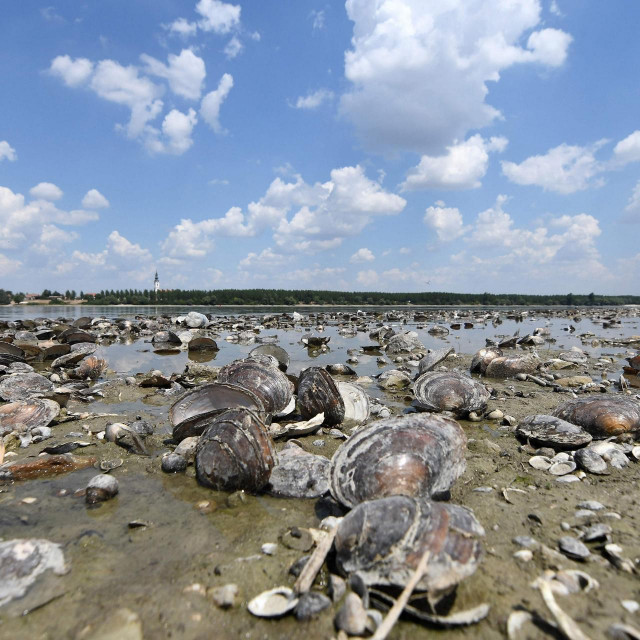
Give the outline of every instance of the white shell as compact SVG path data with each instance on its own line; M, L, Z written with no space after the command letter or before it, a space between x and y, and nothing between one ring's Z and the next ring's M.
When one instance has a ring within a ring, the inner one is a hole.
M536 469L545 471L549 469L552 465L552 464L549 458L545 456L537 456L530 457L529 462L530 466Z
M370 405L368 397L364 390L359 386L353 383L343 382L338 382L337 385L345 406L345 415L341 425L344 428L348 428L358 426L362 424L369 418L370 412Z
M551 465L549 469L549 473L553 475L559 476L563 476L568 474L572 472L576 469L576 464L571 461L566 461L564 462L557 462Z
M248 609L253 616L262 617L279 617L291 611L298 604L298 599L295 594L290 588L282 586L263 592L251 600L248 604Z

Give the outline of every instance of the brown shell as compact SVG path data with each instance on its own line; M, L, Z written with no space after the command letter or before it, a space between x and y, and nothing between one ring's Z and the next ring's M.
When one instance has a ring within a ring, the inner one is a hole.
M96 343L96 336L87 332L73 328L65 331L57 337L60 341L71 345L79 343Z
M479 350L474 356L469 370L473 373L479 373L484 374L489 363L494 359L503 355L503 353L498 347L488 347Z
M393 496L363 503L352 510L339 524L335 541L337 566L344 575L358 573L366 585L384 585L405 586L426 550L430 551L426 571L417 588L437 597L449 591L465 578L473 574L479 565L483 554L480 538L484 536L484 530L470 509L452 504L417 500L403 496Z
M200 435L209 423L208 419L228 409L245 407L261 414L265 412L263 405L259 398L250 391L236 385L216 383L212 383L201 386L189 391L176 400L169 409L169 418L173 428L173 438L177 442L191 436Z
M640 403L629 396L599 396L594 396L571 399L557 407L553 415L581 427L597 438L605 438L627 432L635 432L640 431Z
M0 341L0 355L3 356L7 355L11 356L17 360L15 361L24 361L25 355L24 351L19 347L13 344L4 341Z
M107 369L107 362L103 359L96 358L95 356L89 356L82 361L79 365L72 373L72 377L84 380L88 378L94 380L98 379L103 372Z
M524 373L531 374L536 372L541 360L529 353L528 355L523 355L503 356L495 358L487 365L485 372L485 377L502 378L506 378L513 377L519 373Z
M289 355L285 349L275 344L262 344L252 350L249 355L251 356L258 355L267 355L275 357L279 364L279 368L284 372L286 371L290 363L290 359Z
M352 507L364 501L394 495L403 495L426 498L449 490L455 481L465 470L466 437L461 427L455 420L442 416L427 414L412 414L378 421L358 431L341 445L332 458L330 475L331 493L342 504Z
M449 411L462 417L472 411L478 412L484 410L490 397L490 392L483 384L463 374L453 371L431 371L421 375L414 383L415 404L421 410L434 412Z
M222 367L219 372L217 380L221 383L228 383L237 385L249 390L259 397L266 411L272 414L280 413L290 402L293 394L293 386L282 371L277 367L267 365L253 358L249 358L242 360L238 360Z
M43 360L51 360L70 353L71 349L70 345L66 344L54 344L43 349Z
M97 348L95 344L89 343L80 343L72 346L70 352L65 355L58 356L50 365L54 369L63 367L78 363L81 360L86 356L95 352Z
M206 337L198 337L192 339L188 344L188 351L206 351L219 350L217 343L213 339Z
M300 373L298 385L298 404L302 418L309 419L320 413L325 413L324 424L329 425L336 425L341 423L345 414L345 407L343 399L333 378L325 369L318 367L309 367Z
M198 442L195 461L197 479L200 483L213 489L229 491L242 490L253 492L260 491L267 483L276 458L275 450L262 420L254 413L247 409L231 409L215 417Z
M41 375L36 373L20 373L4 377L0 382L0 398L10 402L24 400L31 398L41 397L49 392L53 389L53 384L48 379Z
M538 447L551 447L556 450L573 450L588 445L592 440L592 436L587 431L576 425L554 416L540 414L527 416L519 423L516 429L516 436Z
M27 432L34 428L47 426L60 413L60 406L55 402L51 400L36 399L28 402L21 401L13 402L0 406L0 437L12 431Z

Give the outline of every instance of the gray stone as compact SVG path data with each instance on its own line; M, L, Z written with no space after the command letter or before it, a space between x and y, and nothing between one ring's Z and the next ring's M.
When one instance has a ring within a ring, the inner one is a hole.
M331 600L322 593L311 591L300 596L298 603L295 609L296 618L300 621L304 621L309 620L317 614L331 606Z
M365 631L368 619L366 610L360 597L354 593L349 593L346 597L343 605L335 617L334 623L337 629L345 632L349 635L361 636Z
M590 556L590 551L582 542L570 536L564 536L559 540L558 545L561 552L571 559L580 560L584 560Z

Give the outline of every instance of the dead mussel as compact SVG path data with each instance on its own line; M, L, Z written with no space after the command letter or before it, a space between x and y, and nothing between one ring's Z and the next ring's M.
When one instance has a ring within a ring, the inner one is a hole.
M442 416L426 414L412 414L378 421L356 432L338 448L331 461L330 477L331 493L342 504L352 507L368 500L394 495L404 495L419 498L426 498L448 491L465 469L466 436L456 420Z
M29 401L19 401L6 404L0 407L0 437L14 431L21 433L29 432L33 429L39 427L46 427L60 412L60 407L55 401L44 399L34 399Z
M517 425L516 436L522 440L528 441L536 447L550 447L556 450L573 450L589 444L592 440L592 435L580 427L555 416L543 415L531 415L526 417Z
M597 438L604 438L628 432L635 432L640 431L640 403L629 396L602 396L574 398L562 404L554 410L553 415L581 427Z
M252 357L258 355L267 355L275 357L278 362L278 365L281 371L285 372L290 364L290 357L286 350L277 345L268 343L266 344L262 344L252 350L249 355Z
M414 383L415 404L421 410L434 412L449 411L459 416L463 416L473 411L479 412L484 410L490 397L490 392L483 384L461 373L453 371L424 372Z
M503 356L503 352L497 347L488 347L479 350L474 356L471 363L470 370L473 373L477 373L484 374L490 362L494 359Z
M524 355L500 356L493 359L489 362L485 370L484 375L491 378L507 378L514 377L519 373L532 374L536 372L541 362L539 358L533 354L526 354Z
M54 385L45 377L37 373L19 373L3 377L0 383L0 398L10 402L27 400L44 396L52 390Z
M210 418L228 409L235 408L249 408L266 419L266 413L261 400L251 391L237 385L217 383L211 383L196 388L189 391L176 400L169 410L169 418L173 428L173 438L177 443L187 437L200 436L209 423Z
M320 413L325 413L325 425L339 425L345 417L345 404L338 388L331 375L325 369L318 367L309 367L300 373L298 385L298 404L302 418L309 419Z
M195 456L196 476L200 483L213 489L229 491L242 490L253 492L259 491L266 485L275 462L276 454L273 444L260 417L250 409L231 409L213 418L204 432L198 443Z
M260 355L236 361L222 367L218 375L218 382L223 383L233 384L249 390L259 398L267 412L273 414L279 413L285 409L291 400L293 392L293 385L286 376L278 367L278 362L271 356ZM273 359L275 366L270 365Z
M460 581L474 573L479 565L483 554L480 538L484 536L484 530L470 509L456 505L429 501L421 501L405 496L393 496L363 503L346 515L339 524L335 541L337 567L344 575L357 573L367 586L404 586L412 575L424 553L430 551L427 568L417 587L421 591L426 591L434 602L451 591Z

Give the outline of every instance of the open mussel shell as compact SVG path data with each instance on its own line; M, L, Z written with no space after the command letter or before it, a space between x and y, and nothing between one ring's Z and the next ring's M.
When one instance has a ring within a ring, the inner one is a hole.
M453 346L436 350L429 349L419 362L419 374L422 374L431 370L438 364L446 359L454 350Z
M264 617L269 618L282 616L294 609L298 602L298 598L294 592L289 588L284 586L275 588L260 594L254 598L248 603L247 607L250 613L257 617Z
M249 355L252 357L256 355L266 355L273 356L278 362L279 368L285 373L290 363L290 356L284 348L274 344L263 344L254 348Z
M516 436L522 440L528 441L533 445L539 447L550 447L556 450L573 450L588 445L592 440L592 435L580 427L554 416L544 415L531 415L525 417L518 425L516 429Z
M48 379L41 375L36 373L20 373L4 377L0 382L0 398L10 402L24 400L45 395L53 389L53 384Z
M487 366L484 375L491 378L508 378L516 376L519 373L533 374L537 371L540 361L537 357L531 354L525 355L500 356L491 360Z
M345 575L357 573L367 585L405 586L426 550L430 551L426 570L417 587L435 597L445 594L465 578L473 574L479 565L483 554L480 538L484 536L484 530L471 511L465 507L437 502L416 500L405 496L393 496L363 503L346 515L339 524L335 540L336 562L339 569Z
M192 339L188 344L188 351L215 351L219 350L217 343L212 338L204 337L198 337Z
M362 424L368 420L370 415L370 406L369 399L365 391L357 384L345 382L337 382L337 386L343 400L345 408L344 417L341 424L342 428L356 427Z
M424 372L414 383L415 404L421 410L434 412L449 411L460 416L465 415L472 411L476 412L485 410L490 394L489 390L481 383L463 374L453 371Z
M332 458L330 474L331 492L335 499L347 506L352 507L364 501L394 495L402 495L425 498L448 491L456 480L465 470L466 437L461 427L455 420L442 416L427 414L412 414L378 421L358 431L341 445Z
M234 384L247 389L256 395L261 401L266 411L272 414L277 414L284 410L291 400L293 392L293 386L284 373L278 368L262 361L263 356L235 361L221 368L218 375L218 382Z
M196 475L200 483L213 489L229 491L242 490L253 492L259 491L266 485L275 462L276 454L271 439L268 435L264 424L258 415L247 409L231 409L213 418L198 442L195 459Z
M640 403L629 396L596 396L571 399L557 407L553 415L581 427L597 438L605 438L623 433L640 431Z
M326 425L339 425L345 417L345 404L338 388L331 375L325 369L318 367L309 367L300 373L298 385L298 404L302 418L309 419L320 413L324 413Z
M212 383L201 386L189 391L176 400L169 410L169 418L173 428L173 438L177 443L187 437L201 435L207 424L207 419L231 408L248 408L261 415L266 413L261 400L252 392L237 385L217 383Z
M96 358L95 356L90 356L85 358L73 372L72 377L84 380L88 378L94 380L98 379L103 372L107 369L107 362L103 359Z
M487 347L479 350L474 356L471 363L470 370L473 373L479 373L484 374L489 363L494 359L503 355L503 352L498 348Z
M31 431L34 428L47 426L53 419L57 417L60 411L60 407L56 402L46 399L34 399L27 402L23 401L11 402L0 407L0 437L12 431L25 432Z

